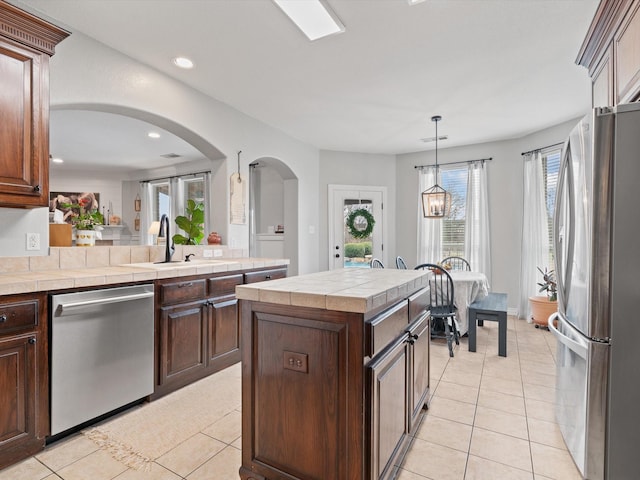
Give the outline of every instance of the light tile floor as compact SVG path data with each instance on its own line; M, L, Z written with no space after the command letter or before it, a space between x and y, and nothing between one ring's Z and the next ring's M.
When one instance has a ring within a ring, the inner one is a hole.
M497 356L497 322L487 322L478 332L477 352L469 352L466 338L462 339L453 358L449 358L446 345L437 341L432 342L431 363L431 379L432 397L430 407L414 438L399 472L398 480L572 480L581 478L567 451L555 421L553 408L555 377L554 367L555 341L552 334L509 316L508 325L508 357ZM132 470L112 458L83 435L77 434L47 447L45 451L18 464L0 471L0 480L112 480L237 480L240 461L240 399L238 395L236 409L154 461L150 473Z

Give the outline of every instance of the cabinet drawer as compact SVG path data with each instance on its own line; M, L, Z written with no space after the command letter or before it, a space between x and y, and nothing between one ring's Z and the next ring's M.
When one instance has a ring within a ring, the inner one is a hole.
M0 334L12 332L19 330L33 328L38 324L39 304L38 300L31 300L22 302L0 304Z
M396 338L404 333L408 324L408 303L406 300L399 303L375 317L365 324L365 353L370 357L374 356L392 342Z
M421 315L429 308L430 299L429 295L430 291L428 287L417 292L410 296L408 301L409 305L409 321L410 323L417 319Z
M208 297L218 297L235 294L235 286L243 284L243 274L233 274L235 275L230 275L213 278L208 279Z
M287 276L287 268L279 268L277 269L272 269L246 273L244 274L245 284L249 284L263 281L268 280L283 278Z
M179 282L168 283L160 285L160 300L163 305L194 300L204 299L206 296L206 282L203 278L196 280L187 280Z

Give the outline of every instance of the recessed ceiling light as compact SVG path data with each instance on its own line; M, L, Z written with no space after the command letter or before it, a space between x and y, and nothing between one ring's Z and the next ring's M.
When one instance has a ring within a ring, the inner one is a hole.
M410 5L414 5L422 2L426 0L408 0L408 2Z
M149 132L148 135L149 138L157 139L160 138L161 135L159 133L155 132Z
M273 0L282 10L311 41L327 36L343 32L345 30L344 26L335 14L331 10L324 0Z
M184 57L177 57L173 59L173 63L180 68L186 69L190 69L194 67L194 65L193 61L188 58Z
M53 163L57 163L59 164L64 163L64 160L60 158L55 157L51 157L53 158L51 159Z

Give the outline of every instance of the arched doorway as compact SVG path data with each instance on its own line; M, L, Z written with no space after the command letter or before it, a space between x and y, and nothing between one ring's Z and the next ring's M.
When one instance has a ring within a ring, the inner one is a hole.
M261 157L250 164L249 209L250 213L249 224L250 245L249 252L250 256L290 258L289 275L297 275L298 271L298 179L292 170L281 160L271 157Z

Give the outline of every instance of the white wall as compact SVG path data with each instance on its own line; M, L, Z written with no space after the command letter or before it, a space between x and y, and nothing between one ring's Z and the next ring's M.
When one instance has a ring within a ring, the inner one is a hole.
M48 246L49 242L48 209L47 207L28 209L0 208L0 225L2 225L0 233L0 256L37 256L48 255L49 250ZM27 250L26 245L26 233L35 233L39 235L40 241L40 250Z
M578 118L519 139L446 149L439 148L439 163L446 163L492 157L492 161L487 163L491 240L492 270L491 287L493 291L508 293L509 308L515 309L518 304L523 212L523 162L521 153L564 141L572 127L577 123ZM417 223L419 202L418 181L418 172L413 166L434 163L435 159L433 151L401 155L397 156L397 183L398 187L396 216L397 238L397 252L404 257L410 267L416 264L417 254Z
M274 228L279 224L284 224L284 180L273 167L255 168L256 182L257 187L256 196L256 233L268 233L268 226L273 226Z
M328 184L375 186L386 186L388 190L388 204L384 206L387 232L387 242L384 246L387 261L395 258L397 229L396 216L396 157L392 155L386 155L331 151L321 150L320 156L319 196L320 203L320 227L318 231L320 238L320 269L325 270L329 269L328 206Z
M279 159L290 167L299 181L299 209L299 273L318 271L318 235L310 233L309 226L318 226L318 199L319 153L316 148L296 140L275 129L248 116L120 53L75 31L56 48L56 53L51 62L51 83L50 102L53 107L86 108L105 107L115 112L120 108L137 110L161 118L169 119L201 137L222 152L225 157L232 160L215 174L213 180L214 188L224 191L224 200L217 210L221 212L226 226L229 246L248 249L248 225L229 225L228 199L229 177L237 169L236 156L238 151L242 150L241 175L248 177L248 164L257 158L272 157ZM7 220L15 221L16 216L21 218L17 233L21 235L36 228L46 228L46 217L37 220L30 215L0 210L0 223L5 224ZM1 255L14 255L22 249L6 249Z

